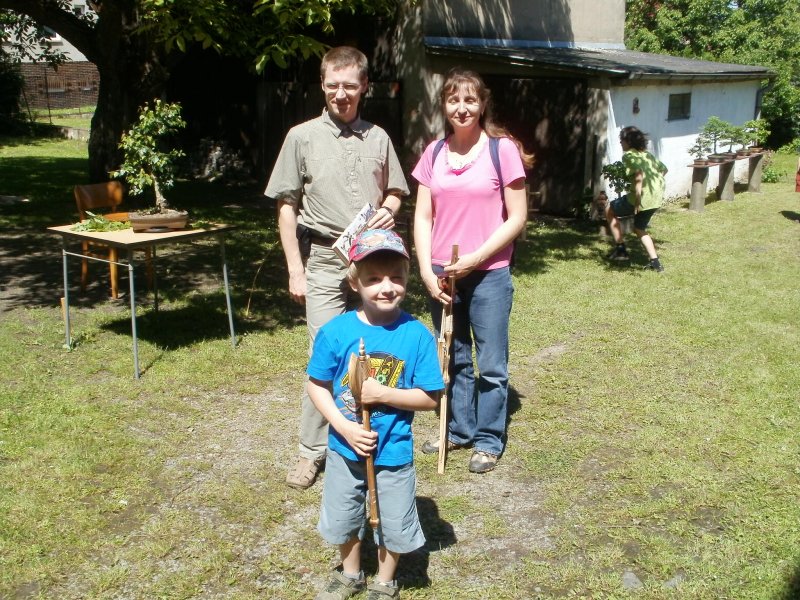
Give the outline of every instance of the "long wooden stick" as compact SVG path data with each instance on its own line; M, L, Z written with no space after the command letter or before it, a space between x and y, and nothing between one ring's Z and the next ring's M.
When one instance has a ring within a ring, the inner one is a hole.
M444 474L448 441L448 410L447 389L450 378L449 374L450 350L453 328L453 300L455 293L455 275L450 275L448 279L448 294L451 300L443 306L438 345L438 356L445 387L444 391L440 395L439 418L439 446L437 470L438 474ZM451 255L451 265L458 261L458 245L453 245Z
M357 401L361 404L361 394L363 382L370 376L369 356L366 354L363 337L359 345L359 353L357 357L351 355L348 370L350 389ZM367 481L370 510L369 523L374 530L380 523L377 495L377 486L373 454L371 452L366 458ZM365 431L371 431L370 416L370 409L362 404L362 426Z

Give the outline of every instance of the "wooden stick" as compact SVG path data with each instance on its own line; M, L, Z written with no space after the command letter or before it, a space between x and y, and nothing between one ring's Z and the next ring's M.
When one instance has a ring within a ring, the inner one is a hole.
M449 275L448 280L448 294L451 300L443 306L438 345L438 353L440 366L445 386L444 390L440 395L439 418L439 446L437 470L438 474L444 474L448 440L447 387L450 379L449 372L449 366L450 346L452 341L453 323L452 309L455 292L455 275ZM458 261L458 244L452 246L451 265Z
M357 401L361 404L361 394L363 382L369 377L370 373L369 357L365 352L363 337L360 341L358 358L351 354L348 370L350 389ZM379 526L380 520L377 499L377 486L373 454L371 452L366 458L367 481L370 509L369 524L374 529ZM369 408L362 404L362 426L365 431L371 431L370 416Z

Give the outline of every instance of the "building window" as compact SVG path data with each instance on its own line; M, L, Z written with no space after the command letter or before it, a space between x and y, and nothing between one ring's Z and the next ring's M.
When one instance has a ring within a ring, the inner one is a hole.
M670 94L669 99L668 116L668 120L672 120L689 119L691 111L691 93L683 93L681 94Z
M38 33L50 44L58 44L62 43L62 39L60 35L54 30L48 27L42 27Z
M49 76L47 79L47 91L52 94L61 94L66 93L67 89L66 80L64 77L53 76Z

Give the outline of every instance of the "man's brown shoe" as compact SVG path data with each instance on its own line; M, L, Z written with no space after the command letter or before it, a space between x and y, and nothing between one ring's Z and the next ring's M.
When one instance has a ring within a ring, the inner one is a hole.
M294 466L288 473L286 480L287 485L298 490L305 490L312 486L316 480L319 472L325 462L325 455L313 459L299 456Z

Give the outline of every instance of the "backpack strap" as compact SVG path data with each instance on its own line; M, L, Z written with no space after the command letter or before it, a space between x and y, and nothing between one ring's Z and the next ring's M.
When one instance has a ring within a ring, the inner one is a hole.
M498 176L501 199L504 203L505 199L504 190L504 185L501 168L499 154L499 144L500 138L490 137L489 140L489 149L492 162ZM446 139L444 138L437 141L432 153L431 164L431 169L432 169L438 155L443 147Z
M441 138L443 139L438 140L433 150L432 154L431 165L431 169L432 169L437 157L441 150L444 145L446 138Z
M505 202L504 185L499 156L499 144L500 138L490 137L489 140L489 148L491 159L498 177L501 197L501 201Z

